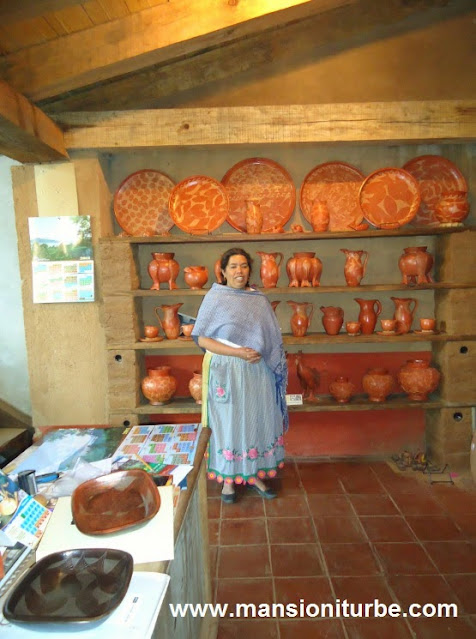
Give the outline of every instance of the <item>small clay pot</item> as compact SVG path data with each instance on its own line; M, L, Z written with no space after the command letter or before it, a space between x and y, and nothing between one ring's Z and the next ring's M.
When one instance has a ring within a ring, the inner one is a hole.
M404 392L408 394L409 399L415 401L425 401L428 397L429 393L433 392L438 386L440 378L440 374L438 370L430 366L429 362L419 359L408 360L406 364L400 369L397 376L398 381Z
M202 404L202 375L201 371L194 371L193 376L190 380L188 386L191 395L197 404Z
M145 326L144 327L144 336L150 339L155 338L159 335L159 326L147 325Z
M168 403L176 392L177 386L177 382L175 378L171 373L171 368L168 366L162 366L147 370L148 375L141 381L141 388L144 395L149 401L150 405L162 405Z
M426 331L434 331L436 327L436 320L433 318L420 318L420 324L421 330Z
M394 319L381 319L380 321L382 329L385 332L391 332L395 331L397 323L398 322Z
M390 393L394 386L394 379L387 369L381 368L372 368L363 376L362 381L364 392L368 394L368 399L371 401L376 403L385 401L387 397Z
M354 322L348 321L350 322L346 322L346 330L349 335L358 335L360 332L360 322Z
M347 403L350 399L355 393L356 388L354 384L350 382L348 378L344 376L338 376L329 386L329 391L338 403Z

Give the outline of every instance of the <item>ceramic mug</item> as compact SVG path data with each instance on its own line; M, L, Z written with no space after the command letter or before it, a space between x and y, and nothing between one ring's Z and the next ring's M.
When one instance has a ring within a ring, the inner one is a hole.
M436 324L436 320L433 318L421 318L420 320L420 324L421 330L426 331L431 331L435 330Z
M145 337L150 339L155 338L159 335L159 327L157 326L151 325L148 325L144 326L144 333Z
M381 319L380 322L381 322L382 330L385 332L392 332L395 330L396 326L396 320L392 319Z

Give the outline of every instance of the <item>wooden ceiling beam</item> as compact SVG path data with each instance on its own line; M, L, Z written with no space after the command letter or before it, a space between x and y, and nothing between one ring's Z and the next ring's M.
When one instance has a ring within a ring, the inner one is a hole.
M67 158L68 154L65 147L63 133L57 124L38 108L4 82L0 81L0 153L22 163L56 161Z
M193 55L199 51L220 46L277 26L306 18L345 5L353 4L357 0L233 0L200 0L173 0L168 2L89 29L9 54L2 62L1 77L23 94L35 101L132 72L148 66Z
M71 6L84 3L84 0L15 0L0 0L0 25L5 26L17 22L29 20L53 11L58 11Z
M60 114L53 117L65 132L65 143L68 149L128 150L134 148L207 145L296 143L308 142L329 144L344 143L403 143L471 141L476 140L476 100L460 101L429 101L304 105L173 109L113 112L81 112Z

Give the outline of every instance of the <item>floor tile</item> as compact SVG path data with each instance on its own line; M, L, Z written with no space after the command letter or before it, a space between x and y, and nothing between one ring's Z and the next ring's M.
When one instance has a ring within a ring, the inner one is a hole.
M347 493L360 494L365 493L369 494L384 493L385 489L377 477L367 465L352 465L337 471L344 488Z
M237 545L244 545L265 544L268 542L265 518L248 519L239 518L237 519L226 519L222 520L220 538L220 542L222 546Z
M351 503L355 509L358 515L395 515L399 514L398 510L389 496L378 494L353 494L348 496Z
M342 601L346 600L350 603L369 603L377 599L388 606L393 600L392 596L388 589L385 578L381 576L373 576L367 575L364 580L362 577L332 577L331 580L337 597Z
M271 544L288 543L315 543L317 539L312 520L308 517L272 517L267 520L268 531Z
M454 520L457 525L468 539L476 540L476 514L466 514L468 513L460 514L452 514Z
M208 482L207 480L207 493L208 497L217 497L221 495L222 489L222 485L215 481L213 481L209 480Z
M344 624L349 636L353 639L411 639L412 635L404 620L399 618L386 618L377 619L372 618L354 619L345 619Z
M210 497L207 499L208 519L216 519L220 518L221 514L221 510L222 502L220 497Z
M402 608L407 609L413 603L417 603L421 605L428 603L436 604L439 603L456 603L457 601L452 590L443 577L439 575L390 575L388 578L388 584L395 594Z
M375 548L383 564L385 572L389 574L432 574L437 572L435 567L428 557L419 543L375 543Z
M442 516L446 514L441 506L436 499L435 500L431 494L416 494L406 493L393 495L393 498L397 506L404 515L438 515Z
M436 492L436 498L449 513L460 514L466 513L469 514L476 514L476 491L464 491L455 486L442 487L440 486Z
M212 577L216 576L218 561L219 546L210 546L209 549L210 572L210 573Z
M353 516L354 514L351 504L347 496L339 494L333 494L329 495L325 494L307 494L307 500L311 514L317 517L340 516Z
M409 624L419 639L474 639L476 636L476 627L466 618L413 618L408 620Z
M360 517L361 522L369 540L379 542L392 542L414 541L414 535L403 518L396 516L375 516L371 517Z
M298 619L294 620L279 620L280 636L281 639L296 639L297 636L300 639L344 639L345 637L341 621L336 619Z
M222 519L241 518L247 518L264 517L264 512L263 499L254 495L240 494L237 502L230 504L222 504Z
M445 574L464 573L476 573L476 544L468 541L446 541L442 542L425 542L424 546L438 567L441 573Z
M267 517L301 517L309 515L309 511L304 494L296 494L283 497L278 496L276 499L270 500L262 500L264 503L265 512ZM261 499L258 495L257 499Z
M363 543L350 543L346 544L322 544L322 548L329 573L332 576L358 576L375 575L379 573L380 569L374 557L369 544Z
M285 605L291 603L299 605L302 599L304 604L311 603L333 603L333 596L328 578L323 576L311 576L309 577L275 577L274 581L276 594L276 601Z
M218 628L217 639L256 639L260 637L266 637L266 639L278 639L278 624L276 620L272 619L221 619Z
M271 550L272 570L275 577L298 576L310 576L323 574L323 568L319 556L317 544L274 544L270 546Z
M463 611L468 614L476 614L476 574L467 574L465 575L445 575L445 578L449 585L463 605Z
M451 518L444 516L413 516L407 515L406 520L410 527L420 540L431 540L435 541L450 540L462 540L464 535Z
M208 519L209 545L219 545L220 519Z
M259 546L224 546L220 547L218 566L218 578L226 577L230 578L235 577L267 577L271 575L271 566L270 566L268 545L261 545Z
M357 517L315 517L314 519L320 543L335 543L366 542L365 534L361 526Z
M273 582L271 578L240 579L232 578L218 579L217 588L217 603L225 604L226 603L234 607L237 603L241 603L245 604L252 603L256 605L263 603L271 604L273 601Z

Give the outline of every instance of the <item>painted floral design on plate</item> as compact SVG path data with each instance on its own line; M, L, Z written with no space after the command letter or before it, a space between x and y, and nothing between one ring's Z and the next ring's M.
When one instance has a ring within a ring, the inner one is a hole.
M466 180L456 165L444 157L435 155L424 155L413 158L402 167L415 177L419 184L421 196L421 203L416 215L411 224L417 226L440 226L435 214L436 207L439 201L444 195L459 192L467 192L468 188Z
M145 169L131 174L123 181L115 192L113 206L116 219L121 228L128 234L134 236L149 236L167 233L172 227L174 223L169 214L168 205L169 198L174 182L165 174L155 170Z
M263 220L262 233L272 232L273 230L284 226L293 213L296 201L296 189L290 174L280 165L272 160L264 158L250 158L239 162L229 169L221 181L228 194L230 205L229 214L227 220L231 226L240 231L246 232L246 218L247 200L253 200L259 202Z
M418 183L412 175L402 169L394 168L384 168L376 171L369 175L363 183L359 192L360 204L366 220L371 224L380 228L398 228L411 221L416 214L420 203L420 195Z
M327 203L329 214L329 231L347 231L360 225L363 218L363 214L359 204L359 190L365 175L352 165L338 161L324 163L317 166L308 173L303 182L300 191L300 208L306 219L310 222L310 215L314 201L319 200Z
M175 186L170 194L169 205L170 214L175 224L183 231L197 235L209 233L215 230L226 220L229 210L228 196L225 189L221 183L211 177L200 175L195 175L187 178Z

